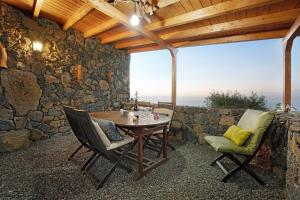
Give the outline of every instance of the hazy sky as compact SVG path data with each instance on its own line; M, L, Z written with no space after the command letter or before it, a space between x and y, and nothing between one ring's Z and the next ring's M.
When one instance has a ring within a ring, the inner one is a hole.
M237 43L180 48L178 54L177 79L177 93L179 97L184 96L208 96L211 91L238 91L244 94L248 94L252 91L262 94L268 97L276 96L281 98L283 87L283 51L280 39L270 40ZM132 54L131 58L130 75L130 82L131 94L137 91L143 96L171 96L171 57L167 50L149 52ZM300 100L300 56L298 56L300 52L300 40L297 39L294 44L292 56L292 82L294 98L298 96L296 100Z

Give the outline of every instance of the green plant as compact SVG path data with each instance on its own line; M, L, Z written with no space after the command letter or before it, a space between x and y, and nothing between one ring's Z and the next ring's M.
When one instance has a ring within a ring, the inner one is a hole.
M204 102L208 108L236 108L249 109L247 108L254 109L265 110L267 109L265 96L261 95L261 96L257 95L254 91L249 96L243 95L236 91L234 92L217 92L213 91L209 96L205 98Z

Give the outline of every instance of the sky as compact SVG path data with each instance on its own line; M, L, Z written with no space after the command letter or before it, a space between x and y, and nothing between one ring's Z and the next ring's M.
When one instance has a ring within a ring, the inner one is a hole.
M280 38L271 40L265 40L204 46L180 48L178 52L177 79L177 93L178 99L189 99L208 96L213 91L238 91L243 94L248 94L253 91L266 97L269 102L274 104L282 99L283 81L283 51ZM136 90L141 96L146 97L150 96L170 99L171 93L171 58L170 53L165 49L160 51L156 51L132 54L130 68L130 89L132 97ZM300 39L296 39L292 51L292 78L293 102L300 105L300 56L298 56L300 51Z

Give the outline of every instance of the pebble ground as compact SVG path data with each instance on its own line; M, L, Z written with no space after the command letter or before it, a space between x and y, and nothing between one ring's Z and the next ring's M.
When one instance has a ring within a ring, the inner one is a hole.
M84 175L80 172L80 167L84 161L91 153L84 150L77 154L71 162L66 159L79 144L73 136L57 136L47 140L33 143L29 149L12 153L0 154L0 199L83 199L124 200L128 199L133 200L161 200L216 199L240 199L244 200L249 199L264 199L269 200L280 199L284 199L284 183L272 176L272 174L263 174L257 169L258 173L265 181L267 186L260 186L246 174L242 171L233 177L226 183L219 182L223 175L220 169L216 167L211 167L209 164L218 154L206 145L196 145L188 143L182 144L176 144L176 151L170 151L169 156L170 160L158 168L152 171L145 177L138 181L134 180L137 168L136 164L128 161L125 164L134 168L134 172L129 174L125 171L121 169L117 169L109 179L102 189L96 190L95 182L90 176ZM99 159L90 172L99 177L112 165L105 160ZM151 157L155 156L150 151L145 152ZM229 163L227 163L228 167L234 167Z

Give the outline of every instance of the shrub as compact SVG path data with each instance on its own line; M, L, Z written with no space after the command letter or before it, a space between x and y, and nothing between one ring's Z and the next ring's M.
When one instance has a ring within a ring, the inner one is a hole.
M252 109L265 110L267 109L265 96L260 96L253 92L249 96L243 95L236 91L234 92L226 92L228 93L221 92L217 92L213 91L209 96L205 98L204 102L208 108L237 108L248 109L248 108Z

